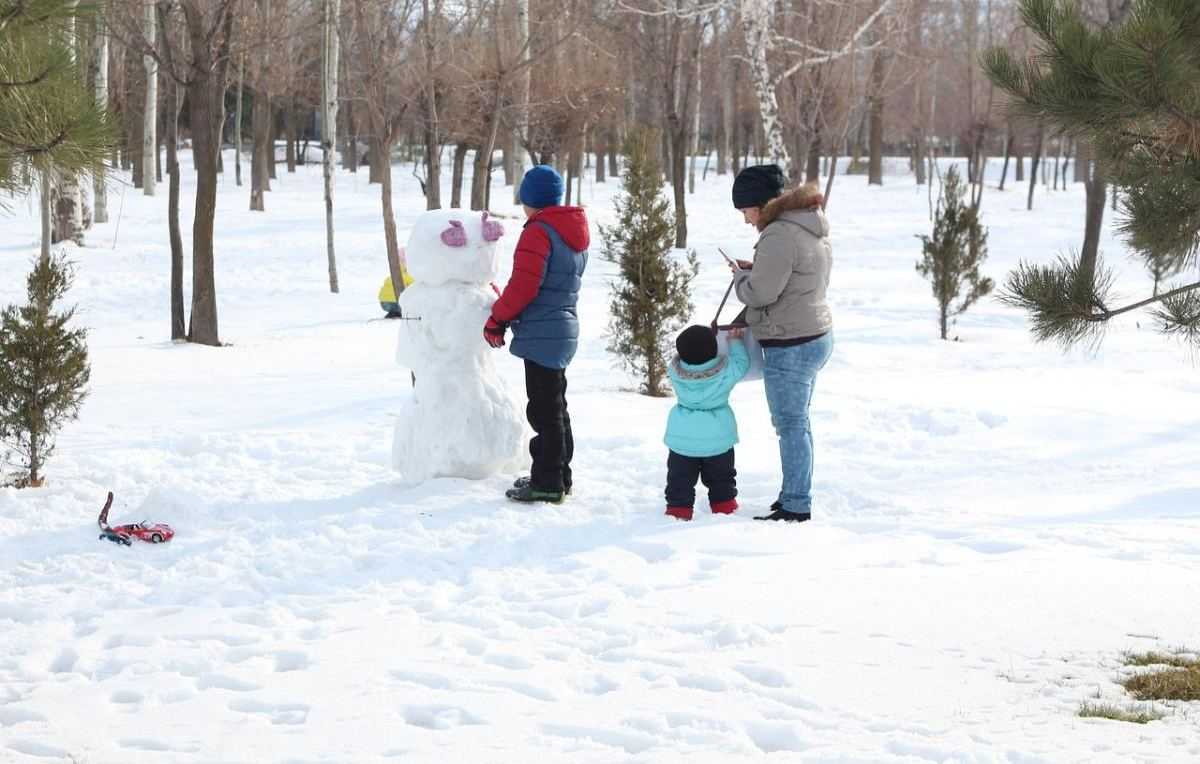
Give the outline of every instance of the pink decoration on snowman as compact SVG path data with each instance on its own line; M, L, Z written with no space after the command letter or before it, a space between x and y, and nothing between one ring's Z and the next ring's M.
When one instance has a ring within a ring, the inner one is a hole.
M493 242L497 241L503 236L504 232L503 226L499 223L490 219L488 211L482 212L482 232L484 240L488 242Z
M457 220L450 220L449 227L442 231L440 235L441 241L446 245L452 247L465 247L467 243L467 238L465 230L461 221Z

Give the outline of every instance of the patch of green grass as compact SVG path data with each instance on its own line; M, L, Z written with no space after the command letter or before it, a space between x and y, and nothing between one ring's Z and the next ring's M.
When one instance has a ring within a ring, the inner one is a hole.
M1101 718L1132 723L1143 724L1164 718L1164 714L1151 707L1141 708L1132 705L1126 708L1122 708L1113 704L1084 702L1078 712L1078 716L1086 718Z

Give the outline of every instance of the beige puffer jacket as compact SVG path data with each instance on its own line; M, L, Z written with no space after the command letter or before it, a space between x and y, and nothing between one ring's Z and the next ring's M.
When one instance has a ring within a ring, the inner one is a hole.
M794 189L771 201L764 208L758 224L760 236L755 248L754 268L735 274L735 289L738 299L747 306L746 319L757 340L785 340L820 335L832 330L832 316L826 298L832 263L829 222L820 207L821 196L816 186L811 184Z

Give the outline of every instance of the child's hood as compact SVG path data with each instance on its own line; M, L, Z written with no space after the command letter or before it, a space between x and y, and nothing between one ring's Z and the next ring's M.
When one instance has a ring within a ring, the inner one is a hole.
M590 244L590 236L586 214L583 208L574 206L554 206L545 208L539 211L530 218L529 222L543 222L552 227L569 247L578 253L587 250Z
M672 382L679 404L687 408L703 410L714 409L727 405L729 392L728 387L722 383L730 359L726 356L720 356L703 364L693 365L684 362L676 355L669 365L668 374Z

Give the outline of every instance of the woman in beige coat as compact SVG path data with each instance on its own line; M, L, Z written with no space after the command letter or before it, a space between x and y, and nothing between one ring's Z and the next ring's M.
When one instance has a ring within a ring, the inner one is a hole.
M826 299L832 261L828 221L822 209L823 199L815 184L785 190L782 170L776 165L748 166L736 176L732 193L734 206L742 213L745 221L760 231L753 262L739 261L734 269L736 297L747 306L746 321L765 351L764 382L772 422L778 435L783 476L781 492L767 514L754 519L799 522L810 520L812 504L813 442L808 414L816 379L833 351L832 315Z

